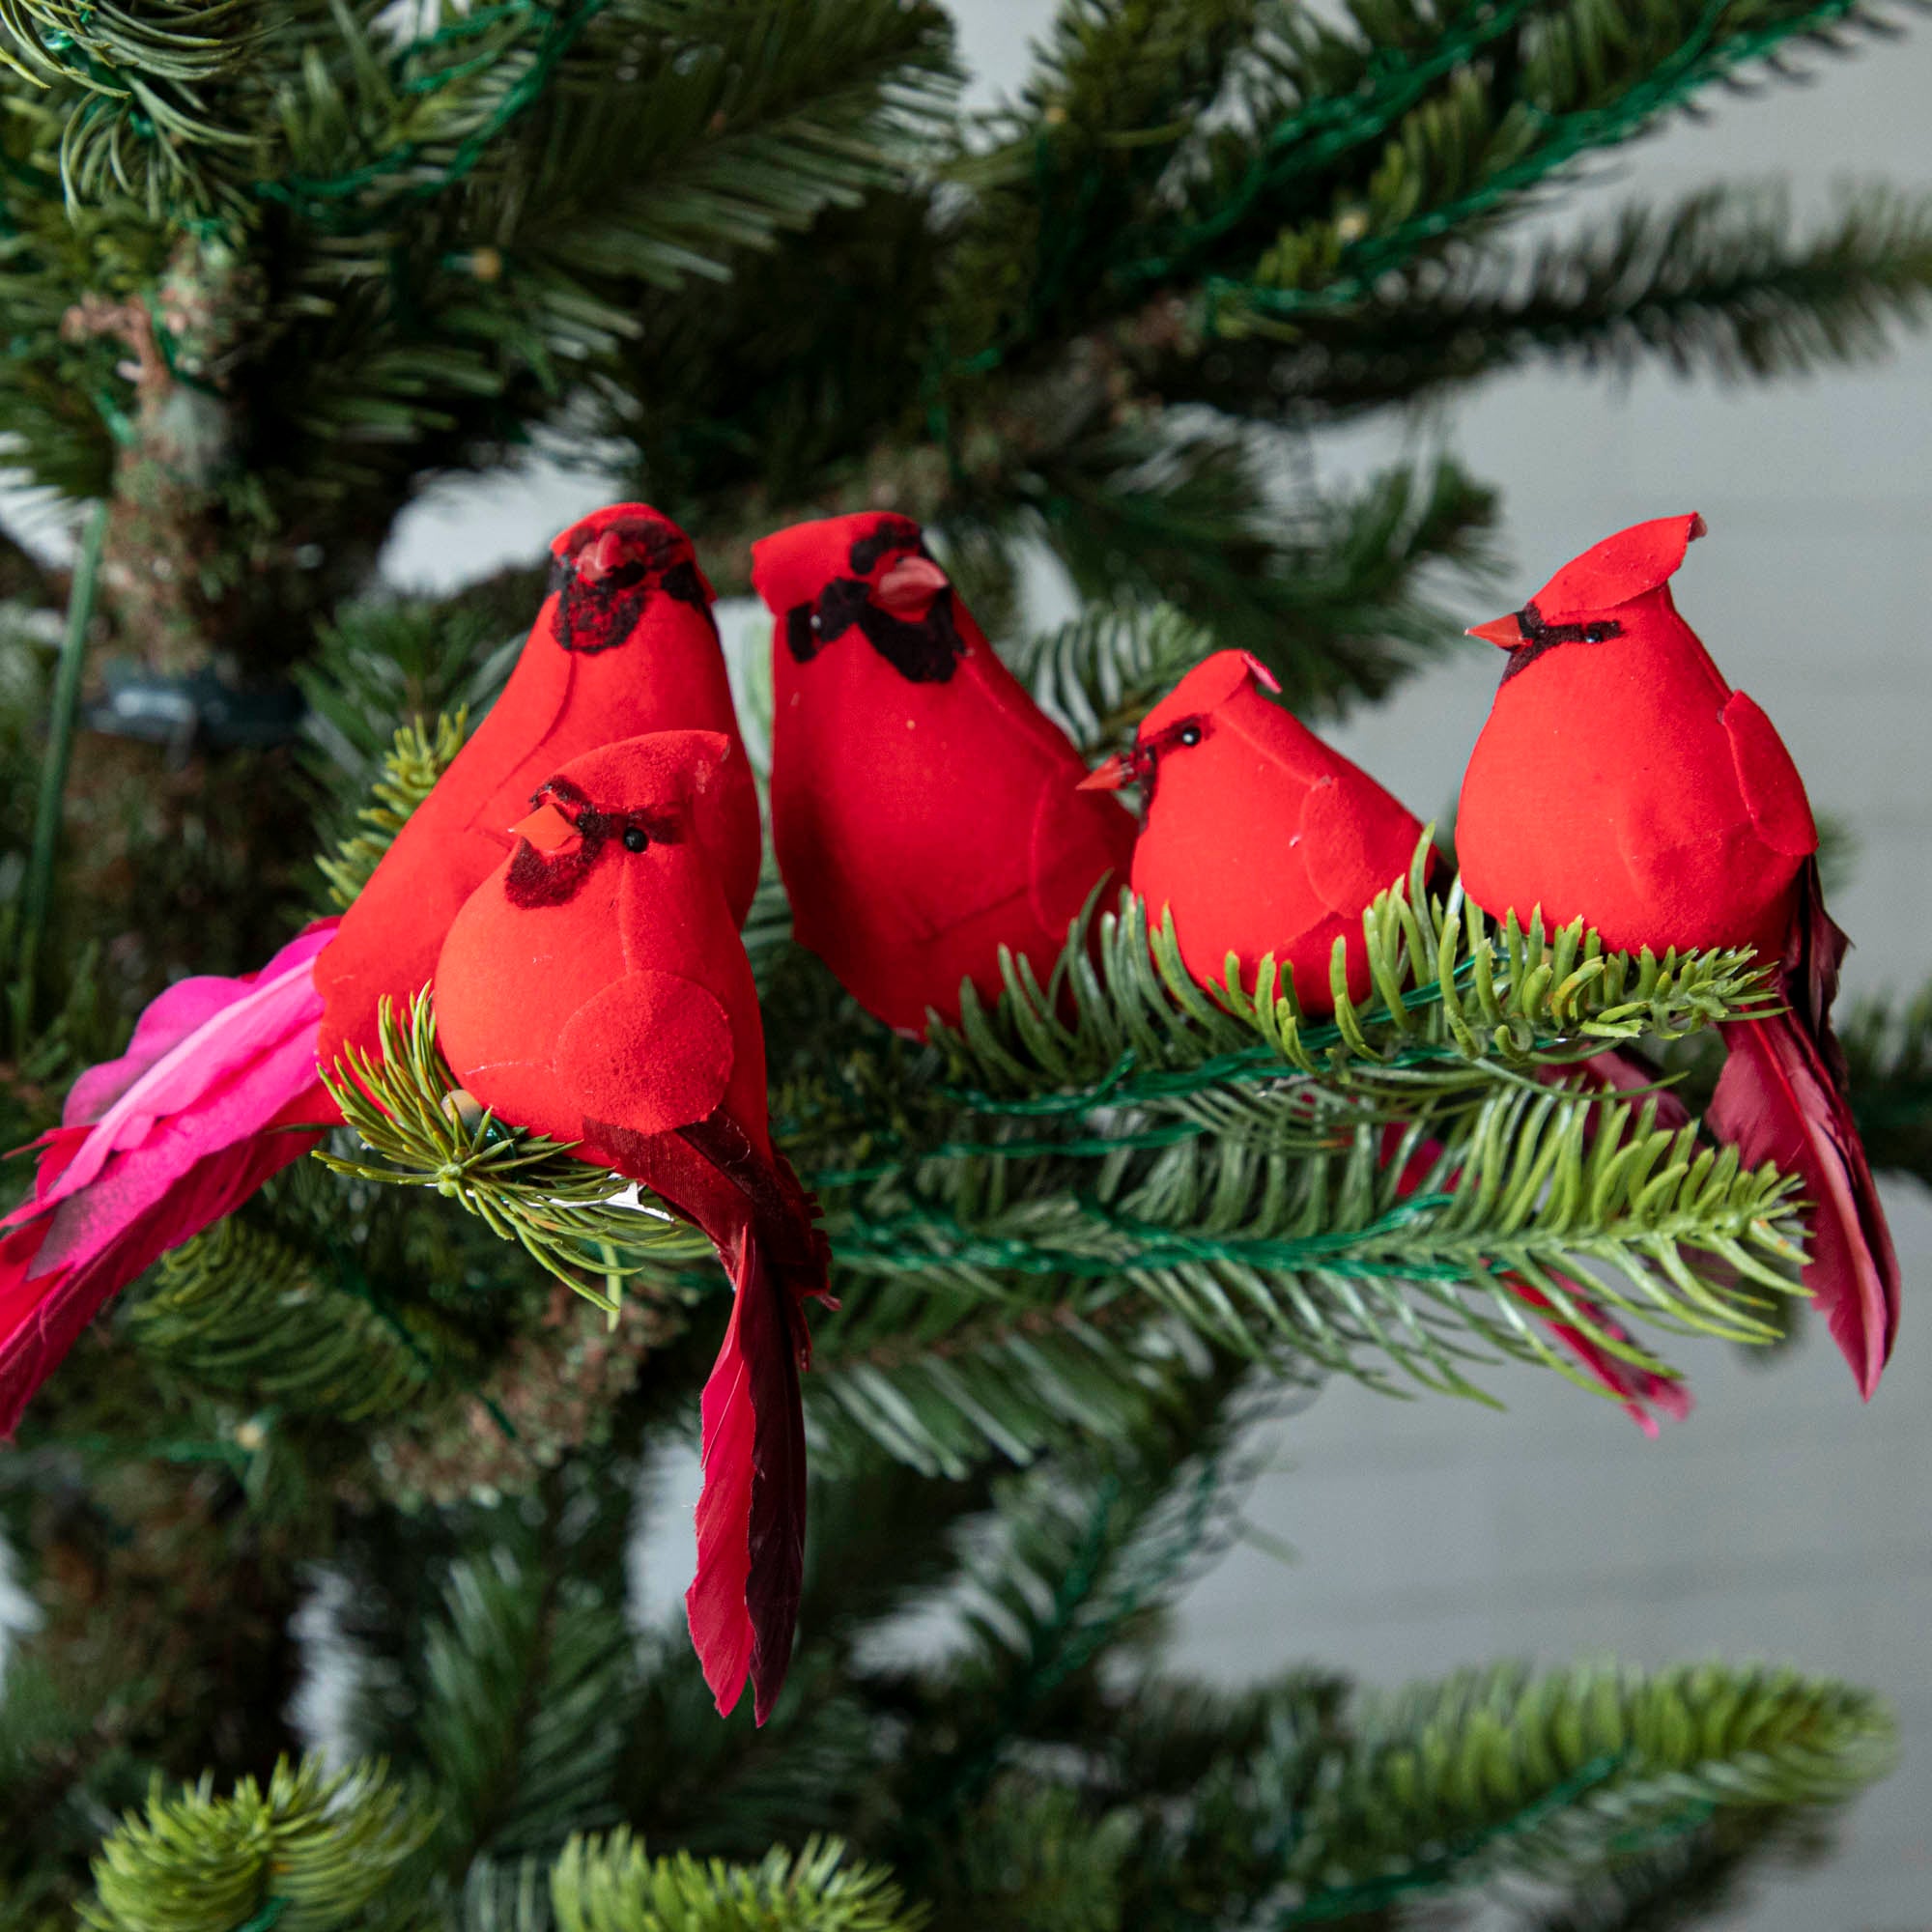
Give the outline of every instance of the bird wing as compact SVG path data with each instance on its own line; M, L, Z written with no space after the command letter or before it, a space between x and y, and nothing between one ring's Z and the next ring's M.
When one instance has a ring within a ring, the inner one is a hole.
M632 971L603 987L575 1011L560 1035L551 1063L587 1120L608 1122L643 1135L664 1133L704 1120L724 1100L734 1057L734 1040L726 1009L709 989L682 976L656 970Z
M1421 829L1409 811L1378 784L1344 774L1317 779L1304 795L1298 847L1313 890L1328 913L1354 923L1375 898L1406 874Z
M1733 691L1722 711L1722 720L1730 744L1738 782L1753 825L1764 843L1782 856L1803 858L1817 850L1818 835L1803 782L1784 744L1767 715L1743 691Z

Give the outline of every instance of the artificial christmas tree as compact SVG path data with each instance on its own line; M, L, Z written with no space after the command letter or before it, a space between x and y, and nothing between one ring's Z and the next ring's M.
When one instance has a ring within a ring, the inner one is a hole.
M1682 1406L1660 1338L1776 1339L1806 1252L1804 1181L1719 1147L1700 1039L1775 1009L1779 963L1736 947L1651 954L1473 903L1421 836L1376 867L1324 983L1265 955L1197 975L1165 910L1109 885L911 1038L879 1022L792 933L775 868L742 924L767 1064L771 1143L814 1198L839 1307L815 1315L805 1420L814 1482L790 1678L763 1724L719 1718L681 1622L641 1619L627 1567L730 1313L710 1240L619 1173L474 1104L412 968L347 1058L316 1068L343 1122L289 1117L279 1174L131 1284L73 1343L0 1454L0 1517L40 1619L10 1650L0 1712L0 1927L596 1927L1419 1925L1490 1889L1521 1927L1679 1923L1821 1829L1890 1758L1889 1719L1861 1690L1754 1666L1463 1671L1383 1699L1313 1670L1212 1694L1160 1668L1159 1613L1235 1532L1251 1422L1337 1376L1447 1395L1551 1366L1600 1396ZM1517 0L1359 6L1340 20L1262 0L1067 0L1026 90L992 115L959 109L944 13L901 0L3 1L0 414L14 464L92 513L71 574L11 550L0 582L10 1044L0 1113L14 1146L95 1101L142 1008L187 1018L184 979L254 973L313 918L340 916L471 781L463 745L521 744L525 633L605 670L653 594L708 652L707 592L747 589L757 539L841 513L926 526L933 554L884 593L894 622L929 619L941 571L1079 768L1123 753L1166 691L1218 650L1245 652L1311 726L1384 691L1476 616L1493 498L1448 461L1409 463L1348 493L1282 484L1272 447L1532 357L1641 355L1766 376L1875 350L1932 286L1932 212L1876 193L1805 238L1768 201L1705 195L1514 250L1507 216L1722 81L1760 79L1876 24L1846 0ZM621 515L588 536L443 599L395 597L371 581L376 550L425 478L515 463L524 444L585 454L690 534L691 555ZM1925 1171L1924 1027L1913 1012L1848 1025L1848 1094L1876 1163ZM777 672L740 690L749 753L773 740L772 690L875 645L867 630L796 653L783 593ZM1013 559L1027 543L1052 551L1088 605L1058 632L1028 632ZM950 1618L955 1640L910 1664L890 1627L908 1610ZM567 758L629 735L620 678ZM338 1713L325 1734L295 1695L324 1651ZM1269 830L1241 808L1226 837L1265 867ZM963 797L960 840L1012 836Z

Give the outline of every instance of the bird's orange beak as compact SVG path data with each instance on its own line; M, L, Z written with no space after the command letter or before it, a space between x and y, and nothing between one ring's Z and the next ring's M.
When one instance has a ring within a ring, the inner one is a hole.
M1134 760L1126 754L1117 754L1108 758L1081 781L1076 788L1085 791L1118 791L1136 782L1138 776Z
M912 554L895 563L880 578L873 591L875 601L894 614L908 617L922 615L935 596L948 585L949 580L939 565L928 558Z
M1519 617L1513 613L1488 623L1470 627L1464 635L1490 641L1505 649L1514 649L1522 644L1524 640Z
M510 829L513 836L522 838L542 854L552 855L582 839L578 828L553 805L546 803Z

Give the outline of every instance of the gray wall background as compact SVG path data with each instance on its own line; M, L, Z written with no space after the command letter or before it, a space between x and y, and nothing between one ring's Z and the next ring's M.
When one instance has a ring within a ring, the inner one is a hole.
M1729 1924L1758 1932L1905 1932L1932 1924L1932 1198L1907 1184L1889 1193L1907 1278L1908 1320L1889 1378L1868 1409L1822 1336L1774 1365L1712 1346L1682 1352L1699 1401L1690 1422L1649 1443L1615 1410L1533 1371L1498 1373L1504 1414L1435 1397L1405 1405L1338 1385L1277 1434L1249 1513L1260 1535L1199 1583L1179 1610L1177 1662L1202 1676L1234 1682L1307 1659L1386 1685L1508 1655L1554 1662L1593 1652L1648 1663L1719 1655L1782 1661L1880 1688L1896 1703L1906 1741L1901 1770L1848 1821L1841 1856L1822 1872L1773 1879ZM1544 370L1493 383L1442 420L1322 442L1318 461L1338 475L1438 438L1504 490L1513 604L1598 536L1651 515L1699 508L1712 526L1676 582L1681 607L1785 734L1817 806L1856 838L1856 875L1833 908L1856 941L1846 992L1917 985L1930 973L1932 674L1923 632L1932 597L1932 343L1908 339L1883 368L1725 393L1648 372L1626 385ZM1662 199L1714 181L1787 176L1802 209L1824 212L1837 184L1877 176L1915 185L1932 179L1932 27L1847 61L1810 61L1816 84L1721 103L1596 170L1590 203L1605 211L1627 195ZM1427 815L1449 804L1496 683L1495 653L1474 642L1337 733L1338 743ZM601 498L594 479L554 476L497 480L423 503L397 539L390 569L402 579L451 581L529 547L534 495L545 531ZM1018 82L1049 0L954 0L980 97ZM667 1537L639 1552L643 1596L668 1606L688 1579L684 1540ZM1041 584L1037 615L1059 615L1052 584ZM758 647L756 620L737 612L743 642Z

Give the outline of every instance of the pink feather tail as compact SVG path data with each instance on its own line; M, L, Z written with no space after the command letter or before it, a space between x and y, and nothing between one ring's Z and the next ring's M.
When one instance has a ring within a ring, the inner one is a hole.
M724 1342L701 1399L703 1487L696 1514L698 1567L686 1598L688 1626L721 1716L734 1709L749 1675L753 1688L755 1720L764 1723L788 1670L801 1589L806 1514L806 1461L800 1372L805 1350L804 1322L795 1293L775 1265L758 1232L747 1229L738 1243L733 1264L734 1305Z
M323 1005L312 984L311 962L334 932L331 920L309 928L254 976L184 980L158 997L141 1016L126 1056L82 1073L69 1094L62 1124L44 1136L33 1192L0 1226L0 1433L11 1435L26 1404L106 1300L159 1256L233 1210L275 1172L308 1150L316 1136L280 1129L339 1118L317 1075L313 1051Z
M1811 1208L1804 1281L1867 1400L1874 1392L1894 1342L1900 1311L1900 1274L1891 1237L1849 1103L1844 1058L1829 1018L1847 939L1824 910L1814 860L1802 871L1781 967L1780 989L1789 1010L1760 1021L1732 1023L1721 1030L1729 1053L1706 1119L1715 1133L1751 1166L1768 1160L1802 1179Z

